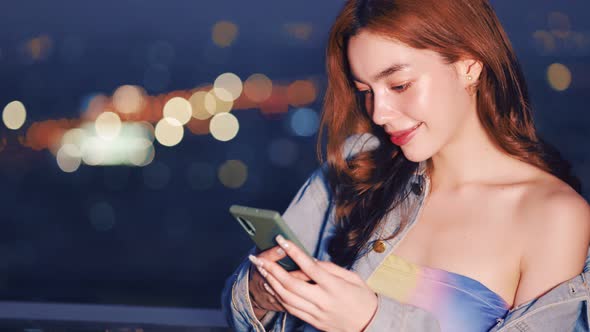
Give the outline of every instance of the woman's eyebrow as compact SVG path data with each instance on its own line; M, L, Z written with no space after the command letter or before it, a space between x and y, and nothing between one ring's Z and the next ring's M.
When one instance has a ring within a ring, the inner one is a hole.
M386 77L390 76L399 71L409 68L411 66L408 64L401 64L397 63L389 66L375 75L374 75L372 80L376 82ZM353 73L353 79L358 82L365 84L367 84L366 83L357 78Z

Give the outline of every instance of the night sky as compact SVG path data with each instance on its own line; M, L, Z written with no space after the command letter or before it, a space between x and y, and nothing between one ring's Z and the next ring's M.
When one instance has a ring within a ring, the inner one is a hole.
M299 187L318 165L315 155L316 129L325 84L324 51L329 27L344 1L148 1L132 0L74 1L21 1L0 4L0 104L3 108L16 99L26 107L26 122L14 131L0 122L0 300L217 308L224 280L233 272L252 244L228 212L229 205L239 204L283 211ZM315 99L304 105L244 107L232 111L239 122L239 133L230 141L219 141L211 135L185 129L182 141L170 147L153 141L154 159L146 166L94 166L83 164L70 173L63 170L56 161L55 151L42 146L46 139L32 135L33 127L77 122L89 115L89 102L100 95L110 98L121 85L140 86L153 100L213 83L222 73L233 73L244 81L252 74L263 73L277 86L288 86L297 81L313 82ZM590 112L587 98L590 87L590 3L586 1L525 1L492 1L523 66L532 99L535 119L541 136L559 149L583 182L585 199L589 199L590 173ZM571 83L561 92L550 86L547 73L550 65L559 63L571 73ZM229 46L221 48L211 36L218 22L228 22L238 29Z

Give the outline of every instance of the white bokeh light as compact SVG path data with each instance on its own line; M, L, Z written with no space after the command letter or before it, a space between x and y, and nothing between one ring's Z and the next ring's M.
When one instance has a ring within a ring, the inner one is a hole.
M182 139L184 135L184 128L181 123L177 120L173 118L162 118L157 124L155 130L155 136L158 142L163 145L169 147L177 145Z
M26 110L24 104L21 102L16 100L7 104L4 109L2 114L2 118L4 123L6 127L13 130L17 130L22 127L25 122L26 118Z
M121 129L121 121L119 117L116 113L110 112L104 112L97 117L95 121L95 126L96 134L103 139L107 140L111 140L116 138L119 134Z
M187 123L191 118L193 114L192 106L190 102L184 98L180 97L174 97L169 100L165 105L163 111L164 117L176 119L179 123L183 125Z
M219 113L214 116L211 120L210 125L210 132L214 138L220 141L228 141L234 138L237 134L239 130L239 123L237 119L233 114L229 113Z
M214 83L214 87L213 90L217 97L223 101L228 102L232 102L239 98L241 94L243 89L243 85L241 79L236 75L232 73L225 73L219 76L218 76Z

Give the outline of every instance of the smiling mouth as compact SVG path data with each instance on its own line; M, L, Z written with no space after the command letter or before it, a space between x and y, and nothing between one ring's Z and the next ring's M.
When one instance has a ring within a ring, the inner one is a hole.
M402 132L397 132L402 134L392 135L390 133L390 139L393 144L400 146L407 144L410 140L414 137L417 130L423 123L422 122L417 125L409 129Z
M419 123L413 127L405 130L399 131L393 133L389 133L390 136L396 138L401 137L411 132L417 128L423 123L421 122Z

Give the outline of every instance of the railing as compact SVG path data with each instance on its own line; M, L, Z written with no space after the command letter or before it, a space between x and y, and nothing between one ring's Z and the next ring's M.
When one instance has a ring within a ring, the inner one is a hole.
M67 326L91 327L100 328L104 331L123 331L136 332L145 330L156 331L231 331L228 327L221 310L211 309L200 309L149 307L118 305L69 304L19 302L0 301L0 327L12 326L17 331L42 332L44 327Z

